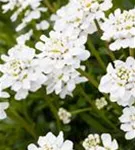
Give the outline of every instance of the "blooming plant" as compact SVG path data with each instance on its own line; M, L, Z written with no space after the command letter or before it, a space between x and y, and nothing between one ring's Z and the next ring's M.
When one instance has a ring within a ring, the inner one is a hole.
M135 150L135 2L132 0L41 0L0 0L0 95L0 150L95 150Z
M34 150L32 149L36 150L40 150L40 149L42 150L46 149L44 150L65 150L63 149L69 150L73 150L73 144L72 142L68 140L64 141L63 137L63 133L61 131L57 137L55 137L51 132L49 133L45 136L40 136L38 140L38 144L40 147L38 148L36 145L32 144L28 145L28 150Z

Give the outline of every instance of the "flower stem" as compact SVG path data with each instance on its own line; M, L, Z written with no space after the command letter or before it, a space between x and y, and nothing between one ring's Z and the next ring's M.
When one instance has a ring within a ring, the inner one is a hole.
M98 82L92 77L93 76L87 73L81 69L76 70L83 76L85 76L89 81L92 85L98 89Z
M114 54L109 48L109 46L107 42L105 42L106 48L107 48L107 52L110 57L112 61L116 60L116 58Z
M97 109L95 105L93 103L89 98L89 97L80 86L80 90L83 96L84 96L87 101L88 103L89 101L89 103L96 113L99 114L100 117L111 127L116 131L119 131L115 125L106 117L108 116L105 116L104 112L101 111Z
M49 4L51 3L47 0L44 0L45 5L46 5L51 12L54 13L56 12L55 8L51 5L53 4Z
M105 41L105 47L107 48L107 52L110 57L112 61L116 60L114 53L110 50L109 49L108 43ZM102 36L103 33L97 20L95 19L94 21L98 30L99 35Z
M90 108L89 106L89 108L85 108L76 110L71 112L72 115L74 115L84 112L92 110Z
M14 109L11 109L7 111L8 116L9 116L11 119L16 120L16 122L18 122L31 136L35 139L38 137L36 135L31 124L25 121L26 120L22 118Z
M45 91L44 87L43 89L43 92L44 98L45 101L48 105L54 117L55 117L58 129L60 132L61 127L59 118L57 114L58 112L56 108L53 103L52 99L48 96L46 95L44 94L46 94Z
M100 65L103 69L104 70L106 70L106 67L104 62L101 58L98 51L96 50L93 44L90 39L89 39L87 43L89 48L94 56L95 56Z
M135 51L135 50L130 48L129 51L130 56L134 57Z

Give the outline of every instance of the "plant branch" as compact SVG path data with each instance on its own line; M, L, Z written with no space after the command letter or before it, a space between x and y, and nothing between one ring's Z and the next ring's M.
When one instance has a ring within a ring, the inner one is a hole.
M116 60L114 53L110 50L107 42L105 40L105 47L107 48L107 52L110 57L112 61ZM99 35L102 36L103 32L101 29L99 24L97 20L95 19L94 21L98 30Z
M93 76L87 73L81 69L76 70L83 76L85 76L92 85L98 89L98 82L92 77Z
M90 111L91 110L90 107L88 108L84 108L76 110L71 112L72 115L74 115L84 112Z
M135 49L131 49L130 47L129 52L130 56L134 57L135 51Z
M58 129L60 132L61 126L60 125L60 121L58 115L57 114L58 112L56 108L53 103L52 99L46 95L45 94L47 93L45 93L45 89L43 87L43 91L42 89L43 93L45 96L44 97L45 102L46 102L50 109L54 117L55 117Z
M93 44L90 39L89 39L87 43L89 48L91 51L91 52L96 58L100 65L103 69L104 70L106 70L106 67L104 62L101 58L98 51L96 50Z
M57 12L56 11L54 7L52 5L48 0L44 0L44 2L48 9L53 13Z
M26 122L25 119L24 119L13 109L11 109L7 111L8 115L11 119L16 120L16 122L17 122L32 136L35 140L37 136L36 135L31 125L31 124Z

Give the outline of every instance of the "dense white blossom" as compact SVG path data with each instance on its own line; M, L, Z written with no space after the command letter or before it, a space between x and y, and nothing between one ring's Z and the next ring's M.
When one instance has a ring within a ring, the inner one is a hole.
M44 35L42 35L40 39L43 41L36 44L36 48L42 52L43 53L40 53L39 57L43 57L47 63L48 61L48 63L53 66L52 69L54 68L58 69L62 68L66 65L71 65L75 68L79 68L80 66L80 62L88 59L90 55L89 51L86 50L84 44L86 42L86 38L82 37L78 38L74 38L73 37L71 41L71 37L59 32L51 31L49 35L51 36L49 38Z
M106 133L103 133L101 136L101 137L97 134L91 134L85 139L83 143L83 148L84 146L85 150L118 150L118 144L116 140L114 139L113 141L111 135Z
M6 13L8 11L13 11L13 15L12 13L11 19L13 22L17 20L18 18L19 20L19 15L23 13L23 17L21 23L16 27L16 31L19 31L26 27L28 23L29 24L32 20L37 20L41 18L41 16L42 12L46 12L47 10L47 8L43 7L40 6L42 0L0 0L0 2L4 2L4 4L2 6L3 12ZM48 29L49 25L46 25L46 28L43 29ZM39 30L41 28L40 26Z
M63 135L63 131L62 133L61 131L57 137L50 132L45 136L40 136L37 143L38 143L38 146L34 144L30 144L28 147L28 150L73 150L73 144L72 142L68 140L64 141Z
M75 88L77 86L75 85L88 80L84 77L81 77L79 72L75 69L81 68L81 61L87 60L88 59L90 55L89 51L86 50L84 44L86 40L87 39L83 36L79 38L73 37L65 33L65 34L58 32L52 31L50 32L50 36L49 38L44 35L40 36L42 41L36 44L36 48L41 51L38 56L42 63L40 63L42 68L47 75L48 80L44 83L47 87L47 94L49 94L53 92L53 91L62 98L65 98L66 95L72 95L72 92Z
M125 62L118 60L114 61L114 65L113 66L110 62L107 68L107 74L102 77L99 87L99 91L105 93L110 93L110 97L111 101L115 101L120 105L124 106L128 105L132 105L135 101L135 59L131 57L128 57L126 61L127 62Z
M122 48L135 48L135 14L135 9L128 10L130 11L124 10L122 13L120 9L116 9L114 13L115 14L110 14L108 19L106 18L104 23L101 25L102 31L103 29L103 34L102 39L110 42L110 49L113 51L118 50Z
M96 99L95 104L98 109L101 109L105 107L105 105L106 107L108 103L107 102L105 98L103 97L99 98L101 99Z
M97 147L101 147L99 145L101 141L100 138L101 137L97 134L92 134L88 135L88 137L84 140L83 145L83 146L85 149L86 150L93 150L99 148Z
M0 102L0 119L5 119L7 116L5 110L9 107L9 103L7 102Z
M45 82L47 93L48 94L53 93L51 92L55 92L58 95L63 99L68 95L72 96L73 89L74 90L76 87L76 85L87 81L87 78L83 77L81 77L80 73L77 71L71 66L66 66L66 67L58 69L53 68L55 69L47 75L48 80Z
M125 133L126 131L125 138L128 140L130 140L135 138L135 107L133 106L125 108L124 108L122 116L119 118L121 123L121 128Z
M30 91L34 92L40 88L43 83L47 80L46 76L42 73L40 68L38 59L35 58L35 50L25 45L16 45L8 51L8 55L2 55L1 57L4 62L4 63L0 65L0 71L3 75L0 78L1 88L2 90L7 88L11 87L12 90L16 92L15 99L19 100L21 99L25 99L28 94L29 90Z
M70 112L69 113L66 109L62 108L59 108L58 113L58 117L59 115L60 121L61 119L63 123L66 124L70 123L71 119L71 115L72 116Z
M86 34L90 33L90 34L94 33L97 29L96 25L94 21L96 18L98 21L102 18L104 18L104 12L112 7L112 0L70 0L68 4L65 6L59 9L56 14L51 17L51 19L55 21L54 29L58 31L62 31L64 32L68 28L75 27L73 28L77 28L81 31L80 32L84 31Z

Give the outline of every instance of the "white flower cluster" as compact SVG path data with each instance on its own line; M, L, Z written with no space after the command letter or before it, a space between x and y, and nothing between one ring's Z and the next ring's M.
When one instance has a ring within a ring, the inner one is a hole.
M0 70L3 74L0 79L1 85L1 94L4 98L4 96L10 96L6 93L3 93L5 89L11 87L12 90L16 92L15 99L20 100L25 99L29 92L34 92L39 89L42 85L46 85L47 94L54 92L62 98L64 98L68 95L72 96L72 93L78 83L85 82L88 80L86 78L81 76L77 69L85 70L85 66L81 66L81 62L86 60L90 57L90 53L86 50L84 45L87 40L86 36L82 35L78 37L78 31L73 29L69 29L64 32L59 32L59 30L55 30L50 32L48 37L44 35L41 36L41 41L36 43L36 48L40 51L37 56L34 49L29 47L25 44L27 40L29 40L32 35L33 31L31 30L27 33L18 37L17 40L17 44L7 52L9 56L2 56L2 60L5 62L0 66ZM26 8L30 5L31 8L36 8L40 6L40 0L37 0L36 3L30 1L26 1L21 5L20 1L16 2L19 10L25 6L28 6L24 8ZM8 3L2 7L10 5L12 4ZM15 3L13 0L13 10ZM17 20L18 14L16 18Z
M43 7L40 6L42 0L0 0L0 2L4 2L4 4L2 6L3 12L5 13L9 11L12 11L13 13L11 17L12 22L13 22L20 18L18 17L21 15L23 15L23 18L20 24L16 27L16 31L19 31L26 27L32 20L37 20L41 18L41 16L42 12L46 12L47 10L47 8ZM45 20L41 20L36 26L37 30L43 30L48 29L49 25L49 23Z
M66 66L61 69L57 69L53 70L50 74L47 75L48 79L46 83L45 81L45 85L47 86L46 91L47 89L47 94L49 94L53 92L54 90L56 94L60 96L60 98L64 99L66 96L67 95L71 96L73 95L72 93L73 91L76 87L76 85L87 81L87 78L81 76L79 72L78 72L72 67L70 66Z
M70 36L66 34L55 31L51 31L49 35L51 36L49 38L44 35L41 36L41 41L36 44L36 48L42 52L38 55L38 56L41 61L42 61L41 66L41 67L47 75L48 80L44 83L47 87L47 93L49 94L55 91L56 94L60 95L61 98L65 98L66 95L72 95L72 92L75 88L77 86L75 85L88 80L84 77L81 77L79 72L75 69L81 68L85 68L81 66L81 61L87 60L91 54L86 50L84 45L86 38L82 36L83 37L78 38Z
M107 68L107 73L106 75L102 77L99 87L99 90L102 92L106 93L110 93L110 97L111 101L116 102L120 105L125 106L127 107L123 109L123 113L121 117L119 118L121 123L121 128L125 133L126 131L125 138L128 140L135 138L135 105L134 107L135 99L135 59L132 57L128 57L126 61L127 62L125 62L118 60L114 61L114 65L113 65L110 63Z
M8 56L2 54L1 59L5 62L0 65L0 71L3 75L0 78L1 88L0 86L1 93L1 97L8 97L9 95L2 90L4 90L10 87L14 91L16 92L15 99L19 100L27 98L29 91L34 92L38 90L42 85L46 85L47 89L47 94L54 92L62 98L65 98L67 94L72 96L73 89L75 89L76 85L82 82L86 82L88 80L84 77L81 77L79 72L76 69L80 68L85 69L81 64L81 62L89 58L90 54L85 48L84 44L86 39L85 37L76 38L76 37L72 38L68 35L53 31L50 32L50 37L48 38L42 34L41 38L42 42L38 42L35 47L41 51L37 56L35 53L35 49L29 47L25 45L25 42L30 39L31 34L32 36L32 31L31 31L17 38L17 45L16 45L8 51Z
M97 134L91 134L85 139L83 143L83 148L84 146L85 150L118 150L118 144L116 140L114 139L113 141L110 134L104 133L101 135L101 137Z
M122 116L119 118L121 123L123 124L121 124L121 128L125 133L126 131L125 137L127 140L131 140L131 139L135 138L135 107L133 106L125 108L124 108Z
M67 110L63 108L59 108L58 113L58 115L61 121L65 124L66 124L70 123L72 115L71 114L71 113L67 111Z
M38 146L37 146L34 144L32 144L28 145L28 150L73 150L73 144L72 142L68 140L64 141L63 135L63 131L62 133L61 131L57 137L50 132L45 136L40 136L37 143L38 143Z
M91 34L98 30L94 21L96 18L98 22L100 19L105 17L104 12L108 10L112 7L112 0L70 0L68 4L57 11L56 15L53 15L51 19L54 21L55 21L54 29L58 31L62 31L62 32L66 30L73 29L79 31L79 33L80 35L83 31L87 36L87 34Z
M118 60L114 61L114 65L113 65L110 63L107 68L107 74L102 77L99 87L99 91L105 93L110 93L110 97L111 101L115 101L120 105L124 106L128 106L132 105L135 101L135 59L131 57L128 57L126 61L127 62L125 62Z
M99 110L105 108L103 107L107 106L108 103L107 102L105 98L103 97L99 98L101 99L96 99L95 104L96 106Z
M4 62L3 64L0 64L0 71L2 74L2 76L0 78L0 83L1 85L0 90L2 91L10 87L12 90L16 92L15 99L19 100L24 99L25 99L28 94L29 90L30 91L34 92L40 88L43 83L47 80L47 78L42 72L39 66L39 60L35 58L35 50L25 45L20 45L18 44L12 48L8 51L8 55L2 55L1 58ZM5 93L2 93L3 98L9 96Z
M104 23L101 25L102 31L103 29L103 34L102 39L107 41L111 42L110 47L111 50L113 51L118 50L122 48L135 48L135 14L135 9L132 9L128 11L124 10L122 13L120 9L116 9L114 13L115 14L110 14L108 19L106 18Z

